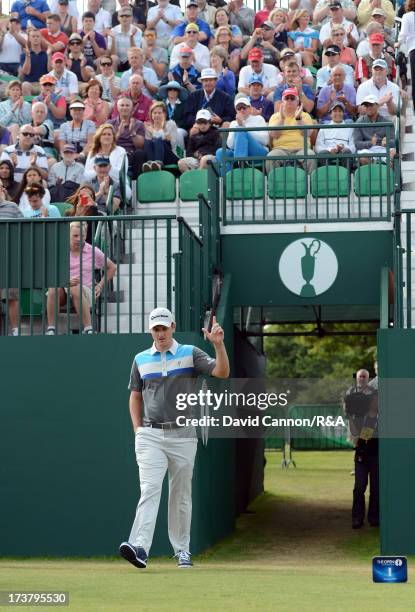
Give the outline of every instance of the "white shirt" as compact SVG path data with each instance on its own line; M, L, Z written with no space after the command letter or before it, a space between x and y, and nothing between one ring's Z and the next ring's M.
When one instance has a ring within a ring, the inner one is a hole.
M111 16L109 12L101 8L98 11L95 16L95 21L94 30L99 33L103 35L106 28L111 28ZM81 15L78 20L78 30L83 30L82 17Z
M157 23L155 27L156 31L157 40L164 40L169 39L174 28L174 27L166 23L164 20L160 19ZM165 17L170 21L182 20L183 18L182 12L178 6L168 3L164 9L163 9ZM152 7L148 10L147 19L147 25L157 17L158 11L160 10L159 5Z
M77 7L77 0L69 0L68 9L68 14L77 18L79 17L79 13ZM48 4L50 8L51 13L54 14L58 14L58 0L48 0Z
M260 115L249 115L244 122L244 127L250 128L255 127L266 127L266 123L264 118ZM264 146L267 146L269 141L269 131L264 131L254 132L248 132L256 141ZM230 132L228 136L227 143L228 148L232 149L234 148L235 132ZM243 130L242 126L239 126L236 120L235 120L230 123L230 128L236 128L240 127Z
M129 48L131 47L131 34L134 28L137 30L136 34L134 36L135 47L141 47L142 43L142 32L138 26L131 25L128 33L123 33L121 30L121 25L116 26L111 30L115 35L115 40L109 36L107 42L107 47L113 52L114 42L116 47L118 57L122 62L126 62L128 59L127 53Z
M159 80L154 70L143 65L142 72L143 80L157 87L159 86ZM131 68L124 72L121 77L120 86L121 91L127 91L129 87L129 80L133 73ZM147 89L144 85L142 89L143 94L151 99L153 97L151 93Z
M109 157L111 166L111 171L110 169L109 175L113 180L119 183L120 172L125 158L125 172L127 178L128 166L128 158L125 149L119 146L116 146L111 153ZM85 165L85 172L84 177L85 181L89 181L94 179L96 175L93 167L96 156L91 156L91 153L89 153Z
M357 105L360 105L363 99L368 95L372 95L379 99L389 92L392 92L394 102L396 106L398 103L400 92L398 85L387 80L385 85L380 88L376 86L372 78L371 78L360 85L357 90L356 97L356 101ZM379 114L393 122L396 115L391 115L388 110L386 104L379 106Z
M319 130L315 146L315 151L318 153L324 150L330 150L338 144L342 144L353 153L355 152L354 136L353 135L354 130L352 127L348 128L336 128L337 124L332 121L328 125L333 125L333 129L323 129Z
M363 57L370 54L370 46L367 38L365 39L364 39L359 43L357 47L356 52L357 57Z
M59 79L56 74L53 70L50 72L48 74L54 77L57 81L55 88L55 91L62 94L65 98L69 99L70 97L79 93L79 88L77 76L72 72L65 68L62 75Z
M346 46L349 46L348 41L347 34L351 25L353 26L351 34L353 38L354 38L356 42L359 40L359 35L356 25L344 18L342 24L344 28L346 33L342 43ZM331 38L331 31L334 24L330 21L322 26L320 30L319 39L322 45L327 39Z
M3 40L2 50L0 52L0 62L5 63L20 63L20 59L23 48L9 32L6 33ZM26 39L26 35L19 31L19 35L22 36Z
M19 202L19 207L22 213L24 214L25 210L29 209L31 208L28 199L27 194L23 192ZM48 206L51 202L51 198L50 193L48 189L45 189L45 194L42 198L43 205L44 205Z
M210 58L209 49L204 45L198 42L193 49L193 53L195 58L194 64L197 70L201 71L205 68L210 67ZM179 43L173 47L170 59L170 69L175 67L179 62L179 52L182 47L189 46L184 43Z
M276 67L270 64L264 63L262 67L262 71L259 73L263 81L264 89L269 88L275 88L277 85L279 71ZM239 90L243 87L248 87L250 78L254 73L253 68L249 65L243 67L240 71L238 88Z
M402 18L401 28L398 39L400 43L404 43L408 53L414 49L415 49L415 11L410 11L412 12L405 13Z

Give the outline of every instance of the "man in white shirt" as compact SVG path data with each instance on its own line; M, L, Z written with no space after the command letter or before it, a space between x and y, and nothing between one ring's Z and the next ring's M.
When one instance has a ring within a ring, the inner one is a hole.
M53 70L48 73L56 79L56 86L55 91L62 94L69 102L73 101L78 96L79 92L78 80L75 74L65 68L65 55L61 52L55 52L52 57L52 64Z
M157 36L156 45L166 48L169 47L171 34L175 26L182 22L183 16L179 7L169 3L169 0L157 0L157 5L150 8L147 15L147 27L155 29Z
M239 80L238 91L247 95L249 95L249 79L255 74L261 76L264 88L262 94L266 97L272 96L277 85L277 78L280 71L273 65L264 63L264 57L260 48L254 48L249 52L248 59L248 65L243 67L240 71Z
M142 91L144 95L150 98L154 97L158 90L159 84L159 80L155 71L151 68L144 66L144 54L141 48L133 47L128 50L128 60L131 68L123 73L120 84L121 91L127 91L129 87L129 82L131 75L138 74L143 77L144 86Z
M397 112L397 108L400 94L400 90L398 86L387 79L387 73L388 67L386 61L382 59L378 59L374 61L372 66L373 74L372 78L366 81L359 86L357 90L356 99L357 105L361 105L363 100L368 96L372 95L378 100L379 108L379 114L387 120L394 121Z
M325 47L333 44L331 37L331 32L333 25L341 24L345 29L344 45L355 48L359 39L358 31L355 25L344 17L342 5L339 0L332 0L329 5L330 11L330 20L321 27L319 38L321 45Z
M103 35L104 35L106 30L111 28L111 16L109 12L101 8L101 0L88 0L86 12L91 12L95 14L95 23L94 30ZM83 29L82 17L80 17L78 21L78 31Z
M197 70L201 71L206 68L210 67L210 56L208 48L204 45L198 42L199 27L195 23L191 23L186 26L185 33L186 40L185 41L174 46L171 54L170 63L170 69L174 68L179 63L179 52L182 47L190 47L193 51L195 61L194 64Z
M107 45L111 53L114 66L120 71L124 71L129 68L128 57L128 50L132 47L141 47L142 43L142 32L138 26L133 25L133 14L132 7L121 7L118 13L120 24L111 29L109 33Z

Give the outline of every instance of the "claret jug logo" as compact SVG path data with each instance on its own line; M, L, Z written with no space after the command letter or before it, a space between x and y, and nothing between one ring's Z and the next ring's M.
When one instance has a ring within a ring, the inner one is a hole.
M311 237L296 240L287 246L281 255L278 266L278 271L282 282L293 293L301 297L314 297L323 293L331 287L336 279L338 271L338 263L337 258L332 248L322 240Z

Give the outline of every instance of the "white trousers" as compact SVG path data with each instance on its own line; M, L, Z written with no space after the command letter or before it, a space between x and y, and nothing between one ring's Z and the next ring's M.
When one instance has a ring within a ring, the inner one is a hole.
M136 457L139 469L141 495L138 504L135 518L128 541L135 546L140 546L149 554L153 538L160 500L163 480L167 470L169 479L168 520L168 528L169 538L175 553L182 550L189 551L190 547L190 535L192 504L192 479L195 456L197 448L197 438L193 437L189 438L180 437L177 430L168 431L146 427L142 427L137 430L135 441Z

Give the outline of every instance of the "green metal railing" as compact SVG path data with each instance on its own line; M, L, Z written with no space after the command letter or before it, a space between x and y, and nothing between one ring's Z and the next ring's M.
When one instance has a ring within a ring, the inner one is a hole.
M230 132L237 132L239 128L222 128L222 161L215 164L216 172L223 177L221 195L223 215L223 224L321 222L376 220L390 221L396 194L400 189L400 169L399 156L391 157L390 141L394 141L399 150L399 127L395 128L393 123L385 121L375 125L386 129L387 136L386 151L368 154L356 153L344 153L334 156L330 154L314 154L308 143L309 132L314 129L325 130L333 128L330 124L310 126L277 126L258 128L246 128L246 131L277 131L302 130L304 154L290 157L282 155L254 156L233 158L227 155L226 140ZM335 127L348 130L356 124L344 123ZM361 123L358 127L373 127L372 123ZM307 168L307 164L316 166L311 173ZM367 164L361 162L369 157L373 163ZM212 176L214 171L210 168Z
M415 229L415 208L397 211L394 216L394 284L394 328L413 328L413 317L412 313L413 303L412 296L413 288L412 273L414 246L414 239L412 235Z

